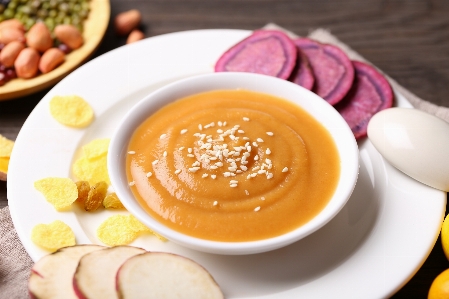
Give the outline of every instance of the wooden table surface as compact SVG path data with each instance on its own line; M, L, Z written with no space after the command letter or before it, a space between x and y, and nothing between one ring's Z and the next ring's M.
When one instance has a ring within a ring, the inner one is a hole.
M449 107L449 0L289 0L111 0L111 18L120 12L135 8L139 9L143 18L142 28L147 37L178 31L221 28L254 30L272 21L300 35L306 35L310 30L320 27L328 29L335 35L404 86L420 97L435 104ZM444 257L439 238L428 259L415 275L393 298L425 298L431 283L438 274L449 267L449 261ZM33 95L7 101L0 101L0 134L14 140L30 112L48 90ZM114 35L111 21L106 36L93 58L124 44L125 40ZM7 205L6 182L0 182L0 208Z

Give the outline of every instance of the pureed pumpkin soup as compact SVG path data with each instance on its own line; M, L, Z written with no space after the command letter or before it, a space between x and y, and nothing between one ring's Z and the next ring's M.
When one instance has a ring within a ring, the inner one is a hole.
M266 94L239 89L235 90L218 90L197 94L180 99L165 106L146 119L134 132L129 142L126 163L127 178L132 192L138 201L153 218L176 231L195 237L208 240L237 242L259 240L278 236L293 230L308 222L324 208L333 195L340 177L340 158L333 140L329 133L319 122L303 109L289 101Z

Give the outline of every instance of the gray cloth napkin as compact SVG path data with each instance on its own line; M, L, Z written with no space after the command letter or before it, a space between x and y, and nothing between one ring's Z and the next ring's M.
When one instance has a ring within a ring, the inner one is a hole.
M10 215L8 206L0 210L0 299L15 299L28 298L27 282L33 262L22 245L14 228Z
M8 207L0 209L0 299L28 298L27 286L27 282L33 262L24 249L19 239L12 223ZM449 108L441 107L425 101L415 95L400 85L394 80L387 76L391 86L400 93L416 108L437 116L449 122ZM309 34L309 37L324 43L335 44L345 51L352 60L367 61L353 50L334 36L328 30L322 29L316 29ZM284 30L292 36L296 35L274 24L268 24L263 28Z

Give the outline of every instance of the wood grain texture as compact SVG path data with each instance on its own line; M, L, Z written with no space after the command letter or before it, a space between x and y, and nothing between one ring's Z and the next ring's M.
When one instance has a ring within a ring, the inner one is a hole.
M111 0L111 16L113 17L120 12L136 8L141 11L143 23L141 27L147 37L173 32L189 30L223 28L252 30L262 27L271 21L301 35L306 35L309 31L320 27L328 29L340 39L405 87L422 98L435 104L449 107L449 1L445 0L260 0ZM449 267L449 261L444 257L439 238L428 259L414 277L393 296L394 299L411 298L426 298L431 283L438 274ZM38 93L13 100L0 102L0 133L8 138L15 139L25 119L48 89ZM98 56L124 44L126 38L116 36L110 23L104 39L94 56ZM0 181L0 207L7 205L5 182Z

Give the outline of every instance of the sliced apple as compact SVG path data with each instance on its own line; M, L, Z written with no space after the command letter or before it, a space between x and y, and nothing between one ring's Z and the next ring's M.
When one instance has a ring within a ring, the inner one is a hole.
M223 294L218 285L206 269L190 259L173 254L158 252L147 252L130 258L124 262L118 271L116 281L119 298L127 299L160 298L170 299L171 298L193 298L200 299L204 298L213 299L220 299L224 298Z
M73 286L79 299L113 299L118 297L115 287L116 274L121 265L132 256L146 252L146 250L137 247L127 246L117 246L89 253L83 256L80 260L73 279Z
M28 284L28 288L31 298L40 298L51 299L55 298L74 299L78 299L73 288L73 277L79 261L82 256L93 251L105 248L104 246L94 245L78 245L69 247L62 248L53 253L43 257L32 267Z

